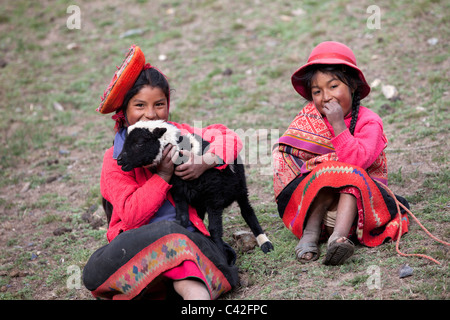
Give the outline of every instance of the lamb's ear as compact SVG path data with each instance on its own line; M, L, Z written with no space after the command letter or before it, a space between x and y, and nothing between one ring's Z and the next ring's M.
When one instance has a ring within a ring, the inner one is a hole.
M162 137L163 135L167 130L167 128L158 128L160 127L153 129L153 134L158 138Z

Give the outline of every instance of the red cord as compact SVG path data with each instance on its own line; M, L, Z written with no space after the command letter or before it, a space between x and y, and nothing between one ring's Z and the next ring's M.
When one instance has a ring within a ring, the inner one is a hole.
M400 240L401 236L402 224L402 219L401 215L400 206L415 220L418 224L430 237L436 241L441 243L447 246L450 246L450 243L439 239L433 235L428 231L411 211L406 208L403 204L398 201L393 193L387 186L380 182L379 183L390 195L394 199L396 203L398 216L399 216L399 235L396 242L396 250L400 256L413 256L425 258L436 263L436 264L440 265L440 262L433 258L423 254L410 254L402 253L399 249Z

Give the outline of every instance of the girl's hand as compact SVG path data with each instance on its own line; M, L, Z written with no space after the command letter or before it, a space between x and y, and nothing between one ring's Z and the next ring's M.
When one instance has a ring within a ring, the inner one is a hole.
M219 163L217 158L213 153L208 153L202 156L194 155L196 154L186 151L182 151L183 157L188 160L184 163L180 165L175 168L175 174L184 180L192 180L197 178L207 170L215 166Z
M168 184L170 180L174 171L174 167L172 159L174 156L176 150L175 149L170 143L169 145L167 145L163 151L162 157L160 162L157 166L156 169L156 173L163 179L164 179Z
M339 103L337 101L333 100L323 105L323 111L328 120L332 126L334 130L335 136L339 135L339 134L347 129L347 128L344 121L344 117L343 110Z

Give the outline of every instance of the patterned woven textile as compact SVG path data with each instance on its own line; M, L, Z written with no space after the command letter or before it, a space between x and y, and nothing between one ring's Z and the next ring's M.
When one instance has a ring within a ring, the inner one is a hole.
M214 300L237 284L237 269L226 254L221 253L211 240L198 232L190 232L173 222L161 221L121 233L109 244L99 249L93 254L85 267L83 274L83 280L86 286L97 299L132 299L151 287L152 283L160 284L161 276L188 261L196 268L195 277L206 285L210 293L210 297Z
M358 167L335 161L318 164L309 174L300 177L281 193L278 205L283 222L290 231L299 238L301 238L306 215L311 204L318 192L325 187L330 187L343 190L353 189L359 191L355 196L357 197L358 213L356 232L358 240L364 245L371 247L377 246L388 240L396 240L399 235L399 223L402 223L402 234L407 232L409 223L407 215L403 211L401 222L396 212L395 201L383 189L378 187L375 181L368 175L366 171ZM403 198L396 196L399 201L408 204Z
M384 189L377 186L377 181L387 185L387 163L384 151L380 153L374 162L365 170L359 167L339 161L332 143L333 135L323 118L311 101L301 110L275 145L272 151L274 168L273 182L275 195L280 216L285 224L297 237L301 239L306 215L312 202L320 190L327 187L335 188L337 193L349 193L356 197L358 210L357 219L351 230L352 235L356 234L358 240L363 244L369 246L377 246L390 239L397 239L400 221L398 217L395 202ZM402 233L407 232L408 228L408 218L402 211ZM401 197L395 196L399 201L408 206L406 200Z
M300 174L307 174L319 164L328 161L338 161L334 148L331 142L333 136L326 124L321 115L312 102L306 105L294 119L286 131L275 145L272 153L274 169L274 191L276 198L284 188ZM373 178L387 184L387 165L385 153L383 151L370 167L365 171Z

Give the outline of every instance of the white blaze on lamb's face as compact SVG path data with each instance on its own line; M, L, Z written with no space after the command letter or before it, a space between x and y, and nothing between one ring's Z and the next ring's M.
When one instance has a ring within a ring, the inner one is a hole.
M162 120L156 120L154 121L140 121L128 128L128 134L121 153L118 158L118 163L124 171L129 171L134 168L141 167L153 164L158 164L161 160L163 152L167 145L170 144L176 147L176 151L187 150L198 155L202 155L202 144L199 136L189 134L182 136L180 131L177 127ZM183 155L179 153L177 158L173 161L176 166L188 160L187 155Z
M152 132L157 128L165 128L166 131L159 140L160 144L159 152L154 161L156 164L160 162L164 148L169 144L176 146L178 146L178 142L180 134L180 130L173 125L166 122L162 120L155 120L153 121L140 121L133 125L128 128L128 134L134 130L134 129L139 128L146 129Z

